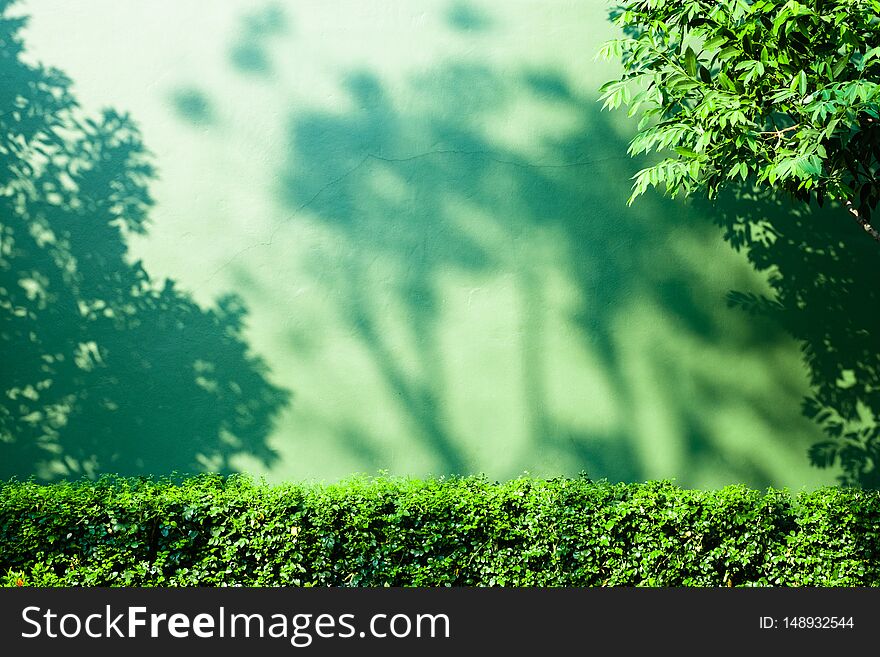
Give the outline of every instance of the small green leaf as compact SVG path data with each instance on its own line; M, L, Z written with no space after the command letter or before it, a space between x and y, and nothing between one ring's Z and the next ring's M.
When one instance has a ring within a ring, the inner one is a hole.
M695 53L689 45L685 53L685 67L688 73L693 77L695 77L697 73L697 58Z
M798 89L801 96L805 96L807 91L807 77L804 71L802 69L797 76L798 84Z
M717 77L720 82L732 92L737 92L737 88L735 84L722 69L718 73Z
M732 58L736 56L742 52L741 49L736 46L728 46L720 51L717 57L719 61L724 61Z
M716 48L727 41L728 37L722 34L719 34L707 40L703 45L703 50L711 50Z

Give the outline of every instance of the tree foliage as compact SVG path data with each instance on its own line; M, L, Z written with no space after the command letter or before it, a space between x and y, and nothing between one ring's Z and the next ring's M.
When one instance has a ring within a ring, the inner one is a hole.
M703 191L713 198L722 188L744 180L791 193L797 200L839 200L876 240L880 235L869 223L880 197L880 0L863 0L627 0L612 13L625 37L605 43L599 55L623 61L623 76L603 86L603 101L607 109L628 105L630 116L641 114L639 130L630 147L631 155L659 151L666 157L636 174L631 201L653 185L673 196Z
M733 247L744 250L757 270L767 272L774 298L732 292L730 303L774 318L801 343L813 393L804 403L804 413L822 426L828 438L812 447L809 458L819 467L841 466L843 483L880 487L880 353L876 348L880 314L873 285L875 246L832 216L843 207L877 240L880 235L870 222L880 199L880 4L875 0L687 0L628 0L611 12L624 37L605 43L599 55L623 62L623 74L602 88L605 108L628 106L630 116L640 115L639 129L629 148L631 155L661 154L654 163L637 173L629 203L652 186L670 195L704 193L717 200L715 218ZM826 213L815 209L827 199L835 201ZM785 192L796 200L794 207L782 202Z

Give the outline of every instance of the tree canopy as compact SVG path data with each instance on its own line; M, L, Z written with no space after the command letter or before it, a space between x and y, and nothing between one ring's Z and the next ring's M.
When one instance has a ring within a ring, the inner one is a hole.
M650 187L658 187L672 196L703 191L712 197L731 183L746 181L791 193L797 200L838 200L876 240L880 234L870 223L880 197L880 0L865 0L628 0L613 11L613 19L625 36L606 43L599 55L623 62L623 75L603 86L604 106L611 109L627 105L631 116L641 114L640 130L629 146L632 155L659 151L666 157L636 174L631 201Z
M880 235L870 222L880 198L880 6L877 0L628 0L612 11L612 19L622 30L624 37L605 43L599 55L623 62L623 74L602 88L605 108L628 106L630 116L640 115L639 128L629 147L632 155L654 154L658 161L636 173L629 203L652 186L671 196L703 193L716 201L714 217L733 247L745 250L755 269L766 273L773 297L731 292L729 302L756 314L771 316L800 342L813 391L804 403L804 413L822 426L828 438L810 448L810 460L819 467L841 466L843 483L880 488L880 352L876 347L880 331L880 299L871 282L876 274L876 245L836 218L846 209L876 241ZM833 201L823 212L817 209L826 199Z

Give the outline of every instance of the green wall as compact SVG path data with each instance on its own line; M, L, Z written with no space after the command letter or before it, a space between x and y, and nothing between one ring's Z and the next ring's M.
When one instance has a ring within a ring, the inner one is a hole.
M361 472L417 475L482 472L493 477L577 475L632 481L669 477L686 486L713 487L732 482L807 488L833 481L835 472L810 467L806 449L822 435L800 412L808 380L798 345L777 326L726 305L728 290L766 292L768 283L723 241L709 205L672 203L650 195L627 207L630 177L639 166L625 154L634 121L600 111L597 88L616 73L613 66L593 61L598 45L612 34L604 3L593 0L486 2L343 0L203 3L192 0L28 0L17 9L32 16L25 34L29 57L64 69L87 112L109 106L132 114L159 171L148 234L129 238L130 254L156 278L168 277L205 307L228 291L240 294L247 308L245 338L270 367L269 380L293 394L267 437L275 459L240 452L230 464L270 480L335 479Z

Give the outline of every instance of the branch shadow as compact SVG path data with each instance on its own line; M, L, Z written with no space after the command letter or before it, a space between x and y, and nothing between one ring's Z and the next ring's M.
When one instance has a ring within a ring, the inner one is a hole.
M426 107L396 108L378 78L365 71L352 72L342 83L354 109L346 113L296 112L289 122L288 158L280 173L279 199L291 210L304 210L358 247L342 262L315 262L314 276L326 276L329 269L343 272L334 288L339 312L360 340L416 437L436 455L440 472L469 472L474 454L449 417L448 357L440 334L445 310L443 279L451 272L472 277L511 276L520 312L518 323L524 407L521 411L534 454L552 452L594 475L630 481L646 478L651 469L634 434L651 430L626 418L644 403L645 386L661 398L653 402L679 434L673 447L683 462L724 469L736 479L764 486L777 478L761 456L742 453L739 458L724 458L711 419L725 408L745 409L781 438L803 428L771 398L708 372L688 370L675 362L678 351L709 344L722 364L744 350L755 353L787 342L782 330L758 319L712 313L711 289L701 282L700 265L689 265L667 251L683 230L698 240L721 239L710 221L688 227L694 217L680 206L654 199L639 211L622 218L632 164L623 154L627 147L592 98L576 97L564 79L549 71L530 71L512 80L474 62L453 62L411 83ZM552 323L545 260L531 261L533 241L550 235L566 257L562 267L574 286L578 304L567 321L578 328L581 343L594 354L623 416L607 433L580 430L554 417L548 384L553 375L545 347ZM575 116L581 131L555 142L544 140L538 162L487 137L492 114L512 103L511 88ZM634 354L620 334L620 323L631 321L632 300L645 298L656 306L654 321L672 323L681 346L665 354L661 344L647 346L637 357L649 362L654 379L634 378L629 364ZM418 355L418 366L405 367L392 339L383 333L386 294L402 306L401 315ZM461 207L487 224L481 227L461 223ZM665 380L685 381L689 392L664 385Z
M589 94L577 91L562 71L534 66L516 69L491 65L474 51L391 83L367 66L339 72L331 107L283 106L285 129L279 164L268 173L283 220L259 246L283 252L284 235L322 235L285 268L304 278L296 284L321 290L321 318L297 322L283 340L284 348L303 357L323 384L312 421L329 441L321 454L385 470L393 460L386 431L407 435L403 451L430 455L432 474L483 472L488 464L512 477L522 465L552 474L586 472L594 478L633 481L677 474L687 486L738 482L760 487L779 484L821 433L799 410L808 379L787 325L769 313L743 313L726 306L725 295L732 286L755 298L765 290L768 269L734 254L723 243L721 229L728 209L673 203L648 194L632 209L624 205L638 164L626 155L628 136ZM258 270L278 270L282 262L249 263L241 259L233 274L250 295L293 316L298 308L283 280L260 276ZM490 40L505 24L462 2L445 7L445 30ZM266 61L259 68L283 97L297 76L261 45ZM526 110L558 119L559 126L535 125L534 134L510 134L510 116ZM235 41L255 32L247 16ZM205 95L204 106L223 107Z

